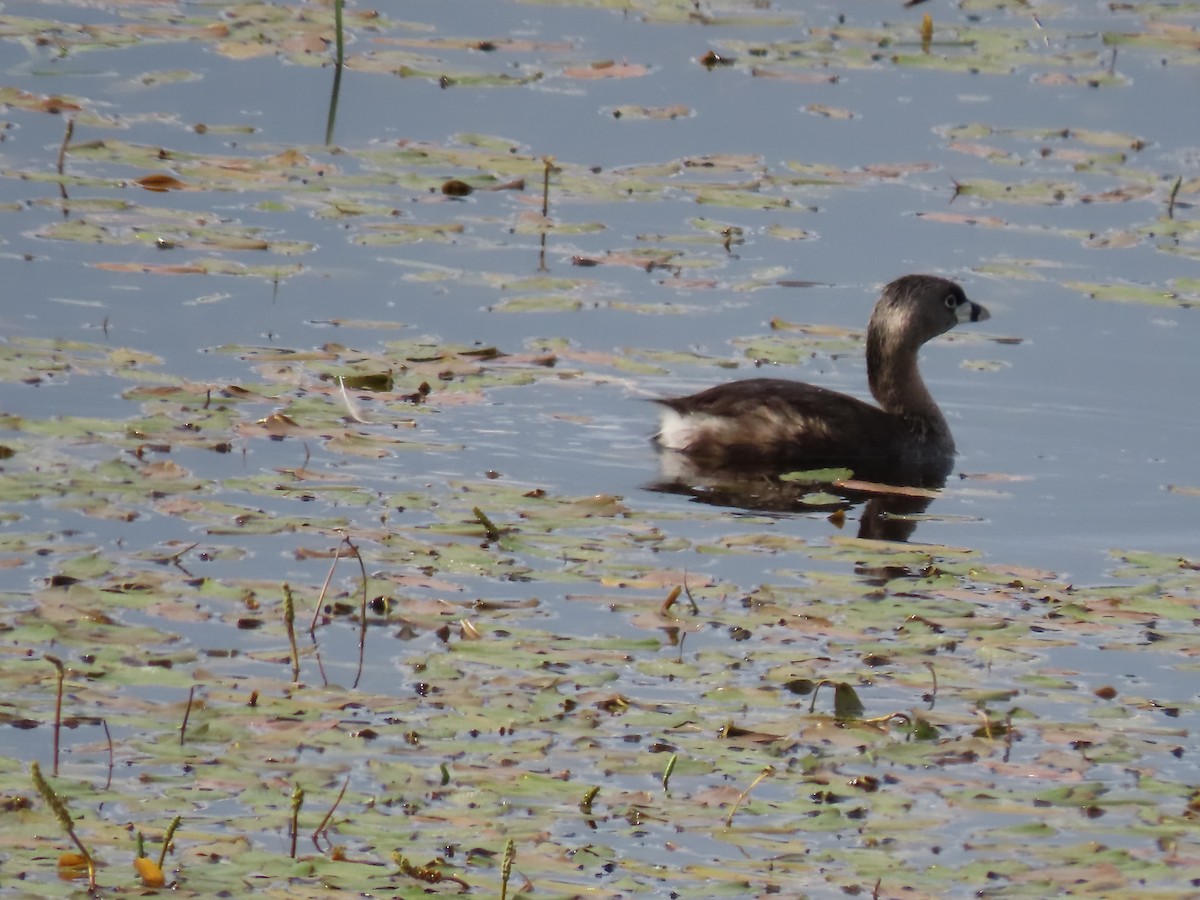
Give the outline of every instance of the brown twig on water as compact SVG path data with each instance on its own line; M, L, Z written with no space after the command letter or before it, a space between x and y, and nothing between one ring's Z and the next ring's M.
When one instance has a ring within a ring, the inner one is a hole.
M315 605L314 611L309 630L310 637L315 641L315 627L322 608L325 596L330 584L338 561L340 559L342 543L338 543L335 554Z
M683 576L683 591L689 602L691 609L692 615L699 615L700 611L688 584L686 570Z
M661 605L659 611L660 615L665 616L668 614L671 608L682 593L682 588L677 584L670 592Z
M102 718L101 723L106 736L108 755L108 769L105 790L109 790L111 787L114 768L114 754L113 743L110 730L108 725L106 719Z
M53 728L53 776L58 777L59 767L62 703L64 689L65 671L62 661L55 656L47 654L43 657L56 668L57 676L57 683L55 709Z
M550 175L555 169L553 156L546 155L542 159L544 167L543 180L542 215L544 220L548 220ZM538 271L549 271L545 263L548 221L544 221L542 225L539 242L540 246Z
M182 722L180 728L180 737L179 741L181 746L184 746L187 727L193 705L194 698L195 686L190 686L187 704Z
M821 687L827 685L836 689L837 683L828 679L819 680L814 687L810 705L809 714L814 714L817 700L817 696Z
M315 630L338 560L342 557L342 545L349 547L350 552L358 561L360 568L362 588L362 595L360 607L360 631L358 668L353 686L357 687L361 678L365 660L365 642L367 623L368 601L368 578L360 551L348 536L343 535L342 541L338 545L333 559L315 605L309 628L309 636L316 645ZM318 665L324 680L324 672L318 649L317 654Z
M180 561L182 557L198 546L200 542L194 542L176 553L166 558L170 563L190 577L191 573L187 569L183 567Z
M333 815L344 796L348 787L350 776L347 775L342 786L340 791L332 805L325 815L316 829L312 832L311 839L318 852L322 852L318 839L324 834Z
M549 201L549 189L551 172L556 170L554 163L554 157L548 155L543 157L542 161L544 166L543 185L542 212L542 217L548 217Z
M65 158L67 153L68 147L73 135L74 125L74 118L69 118L66 123L65 132L59 150L57 158L57 173L62 176L65 170Z
M1173 220L1177 196L1182 184L1183 177L1180 174L1175 181L1168 199L1167 210L1167 217Z
M358 664L355 678L352 686L356 689L361 679L365 662L365 645L368 621L367 617L368 611L368 579L361 553L347 535L343 540L350 548L360 567L362 594L360 606L360 627Z

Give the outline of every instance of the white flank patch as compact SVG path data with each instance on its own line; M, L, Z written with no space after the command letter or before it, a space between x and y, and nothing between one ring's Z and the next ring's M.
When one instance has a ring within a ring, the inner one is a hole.
M692 414L683 415L669 408L662 411L658 443L665 448L678 451L687 451L698 439L706 434L712 434L715 428L723 424L717 417Z

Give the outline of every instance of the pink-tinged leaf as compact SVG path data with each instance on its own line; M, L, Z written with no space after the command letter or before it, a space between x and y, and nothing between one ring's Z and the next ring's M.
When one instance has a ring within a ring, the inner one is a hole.
M562 70L563 76L579 80L622 79L641 77L649 74L650 70L646 65L604 61L585 66L569 67Z
M921 218L930 221L948 224L975 225L992 228L1004 228L1009 226L1005 220L992 216L980 216L943 212L924 212L916 214Z

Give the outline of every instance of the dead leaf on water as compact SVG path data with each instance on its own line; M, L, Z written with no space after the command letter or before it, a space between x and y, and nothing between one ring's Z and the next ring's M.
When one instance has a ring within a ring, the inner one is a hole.
M935 499L940 495L941 491L933 489L895 485L851 479L845 479L836 481L837 486L848 489L862 491L873 494L907 496L921 498Z
M0 103L27 110L54 114L81 110L83 106L56 95L39 95L31 93L12 87L0 87Z
M781 80L803 84L833 84L839 81L839 75L829 73L775 69L760 67L753 67L750 74L755 77Z
M137 184L148 190L155 192L166 192L172 190L184 190L188 188L186 184L173 176L165 174L151 174L135 180Z
M149 480L164 481L173 481L191 477L191 473L181 466L170 460L162 460L148 463L137 470L140 474Z
M637 64L603 61L584 66L574 66L565 68L561 71L565 77L580 80L623 79L642 77L649 74L650 70L648 66Z
M631 120L671 120L695 116L694 110L684 105L677 105L662 107L651 107L627 105L612 108L607 111L613 118Z
M191 274L207 274L206 269L202 266L194 264L153 264L130 262L121 263L113 262L100 262L91 264L96 268L107 271L120 272L170 275Z
M802 108L804 112L826 118L845 121L857 118L858 115L849 110L834 107L824 104L810 104Z
M376 37L372 41L377 44L410 47L421 49L454 50L468 50L486 52L548 53L563 54L573 49L571 42L559 41L546 41L507 37L486 39L445 37L413 38Z
M918 212L917 217L928 221L949 224L976 225L989 228L1008 228L1008 223L999 217L943 212Z

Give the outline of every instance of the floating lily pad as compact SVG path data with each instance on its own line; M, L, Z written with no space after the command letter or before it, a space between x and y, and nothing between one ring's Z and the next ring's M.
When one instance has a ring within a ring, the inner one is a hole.
M931 11L932 38L921 44L921 10L848 11L844 22L750 4L629 0L609 25L695 38L677 59L613 56L608 25L584 42L396 21L386 11L346 7L349 87L392 85L426 113L448 98L566 99L638 144L632 164L615 144L590 159L556 159L521 116L493 136L380 114L377 133L338 134L341 145L288 143L230 108L202 127L145 104L188 93L208 71L177 69L80 79L127 47L261 73L291 67L305 114L326 112L301 82L334 72L331 8L220 4L188 8L55 8L56 20L4 15L0 32L31 55L4 90L9 251L93 272L98 291L79 291L93 340L27 338L48 316L17 277L0 357L8 402L0 419L0 571L10 576L0 609L0 719L15 759L39 758L81 839L101 856L100 891L135 887L133 831L157 849L173 816L183 817L165 862L177 895L459 893L510 893L648 895L847 894L1178 893L1200 876L1189 856L1196 805L1188 759L1196 703L1170 685L1193 676L1198 562L1152 551L1116 553L1112 577L1084 587L962 547L851 538L859 509L840 510L839 529L800 530L794 517L604 492L589 458L567 489L556 465L536 484L504 475L515 455L587 452L538 428L614 429L592 408L539 405L560 388L649 393L641 377L676 380L694 366L738 367L737 359L684 338L671 350L651 332L680 322L639 316L738 316L767 288L812 283L820 244L794 244L795 261L776 261L777 242L840 234L829 213L876 190L903 191L923 227L977 225L995 230L977 269L1020 286L1049 278L1094 297L1183 308L1200 298L1196 278L1132 285L1064 280L1051 238L1078 250L1198 256L1194 181L1169 172L1191 158L1156 134L1078 129L1068 111L1162 67L1196 64L1194 9L1152 3L1108 9L1104 34L1066 5L1013 10L996 0ZM754 101L766 89L814 129L878 128L873 85L900 85L911 108L990 101L1009 85L1063 99L1064 121L951 125L926 132L931 152L913 160L866 140L846 165L815 136L790 151L707 152L703 137L725 126L695 94L653 97L659 67L677 65L704 90ZM213 338L200 376L159 345L161 322L240 315L247 301L231 279L134 316L111 290L170 288L150 275L245 275L274 284L270 326ZM19 763L0 782L6 889L68 897L81 885L60 880L54 862L71 841ZM772 320L768 335L737 338L739 356L796 362L862 352L860 332ZM298 300L287 276L327 279L334 300L350 268L374 256L387 304L366 315ZM422 300L462 293L482 332L447 340L424 334ZM606 328L547 338L480 309L535 313ZM577 0L535 0L565 21L598 13ZM46 652L64 663L63 724L55 757L56 671ZM1182 483L1159 492L1168 503L1190 505L1196 488ZM907 518L951 520L969 545L971 527L934 507ZM817 508L844 502L817 487L802 498ZM977 476L948 492L1005 488ZM297 856L287 846L293 808L301 830ZM691 135L688 149L657 142L669 132ZM820 485L846 472L799 473ZM520 415L518 394L541 411Z
M1065 286L1083 293L1095 299L1148 304L1157 306L1188 307L1200 302L1200 294L1180 291L1127 284L1097 284L1082 282L1066 282Z

